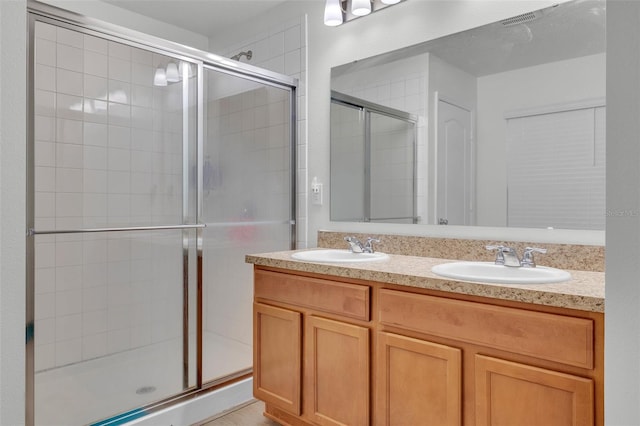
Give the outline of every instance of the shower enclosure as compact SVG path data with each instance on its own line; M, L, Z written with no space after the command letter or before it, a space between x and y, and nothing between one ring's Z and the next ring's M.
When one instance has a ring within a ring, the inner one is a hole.
M79 17L47 6L31 4L29 18L30 46L30 118L28 151L27 324L27 419L31 425L118 424L250 374L252 361L252 269L243 262L246 253L291 249L295 242L294 172L295 80L127 30Z
M411 114L341 93L332 90L331 97L331 219L335 221L347 221L393 223L418 223L416 196L416 137L417 117Z

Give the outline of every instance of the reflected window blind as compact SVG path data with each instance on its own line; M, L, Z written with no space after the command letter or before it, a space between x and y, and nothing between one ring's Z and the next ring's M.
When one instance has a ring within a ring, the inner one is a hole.
M507 119L507 134L508 226L521 227L604 230L605 217L605 107L588 108L511 118Z

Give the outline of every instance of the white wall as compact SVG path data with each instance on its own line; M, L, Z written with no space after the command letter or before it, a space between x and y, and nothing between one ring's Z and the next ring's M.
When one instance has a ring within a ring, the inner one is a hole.
M494 226L505 226L507 209L506 128L505 113L532 108L560 105L593 99L605 99L606 55L600 54L540 65L478 78L477 155L478 223Z
M24 425L25 399L25 289L25 217L26 111L26 33L25 29L26 1L20 0L0 1L0 326L0 425Z

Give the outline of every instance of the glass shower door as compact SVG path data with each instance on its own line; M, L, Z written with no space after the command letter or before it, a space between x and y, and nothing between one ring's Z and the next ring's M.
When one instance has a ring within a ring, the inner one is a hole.
M205 119L202 180L202 221L206 223L203 252L203 382L213 382L250 372L252 364L252 317L253 283L252 266L244 262L245 254L292 249L294 244L293 173L292 115L293 95L291 88L272 85L240 76L205 68L204 75L204 109Z
M155 70L180 65L180 60L92 33L33 19L33 140L30 150L31 213L29 218L33 293L34 297L33 323L34 423L39 425L86 424L120 415L132 418L144 414L142 407L170 397L196 385L195 367L189 367L189 339L193 340L196 309L188 309L196 292L196 243L197 239L195 183L190 173L196 166L196 67L182 65L183 75L176 81L154 82Z

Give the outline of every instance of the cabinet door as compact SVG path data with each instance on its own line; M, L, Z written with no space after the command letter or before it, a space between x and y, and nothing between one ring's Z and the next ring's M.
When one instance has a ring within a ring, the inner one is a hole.
M479 355L476 355L475 369L476 385L476 425L507 426L517 425L521 426L594 425L594 393L592 380L567 374Z
M254 340L253 344L254 358L254 371L253 392L255 397L299 416L301 411L301 313L258 303L254 303Z
M455 348L403 336L387 333L378 333L377 345L376 404L376 425L426 425L459 426L461 422L461 350Z
M305 317L305 341L304 345L305 361L305 415L314 422L320 425L369 425L369 361L370 357L369 342L369 329L362 327L313 316Z

